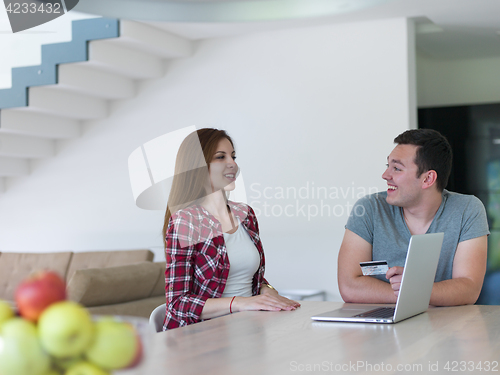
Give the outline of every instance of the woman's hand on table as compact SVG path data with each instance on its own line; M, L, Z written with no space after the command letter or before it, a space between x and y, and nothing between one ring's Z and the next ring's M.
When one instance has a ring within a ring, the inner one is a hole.
M300 303L279 295L276 291L268 288L265 288L271 290L268 292L264 292L259 295L251 297L236 297L233 302L232 309L233 312L240 311L263 310L268 311L289 311L294 310L298 307L300 307Z

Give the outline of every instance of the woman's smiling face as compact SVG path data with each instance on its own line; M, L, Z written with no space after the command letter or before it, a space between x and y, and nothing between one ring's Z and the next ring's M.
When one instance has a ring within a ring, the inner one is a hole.
M217 190L231 191L235 189L235 182L238 170L238 166L235 161L236 158L233 146L227 138L225 138L218 142L216 151L210 163L209 172L212 192L219 191Z

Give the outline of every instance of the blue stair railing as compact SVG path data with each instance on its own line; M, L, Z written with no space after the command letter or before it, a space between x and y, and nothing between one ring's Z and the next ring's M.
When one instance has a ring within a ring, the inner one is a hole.
M72 41L66 42L42 45L41 65L36 66L20 67L12 68L12 88L0 89L0 110L2 109L28 106L28 88L34 86L58 84L57 69L58 64L88 61L88 42L92 40L115 38L119 36L119 23L118 19L102 18L77 20L72 22Z

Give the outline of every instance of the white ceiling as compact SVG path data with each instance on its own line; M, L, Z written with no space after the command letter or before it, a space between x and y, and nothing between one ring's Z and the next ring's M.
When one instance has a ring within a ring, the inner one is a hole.
M399 17L417 18L417 47L421 53L437 58L471 58L500 56L500 0L210 0L88 0L80 2L76 10L94 14L147 21L160 28L191 39L199 39L237 35L275 29L372 20ZM269 12L264 12L262 6L269 6ZM251 6L260 7L253 12ZM227 22L228 18L240 22ZM121 4L115 7L114 2ZM237 8L243 5L247 8Z

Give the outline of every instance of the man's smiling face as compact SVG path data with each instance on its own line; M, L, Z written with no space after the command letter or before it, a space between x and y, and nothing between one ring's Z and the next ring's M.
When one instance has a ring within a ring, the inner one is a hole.
M388 183L387 196L387 203L401 207L411 207L419 203L422 191L422 183L421 179L417 174L418 168L415 162L416 153L418 146L406 144L402 144L396 146L388 157L388 161L387 168L382 177Z

